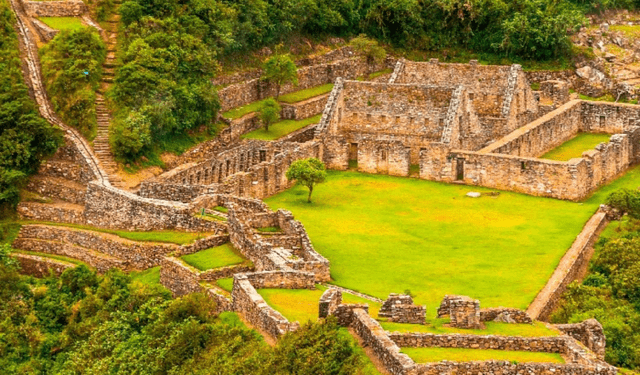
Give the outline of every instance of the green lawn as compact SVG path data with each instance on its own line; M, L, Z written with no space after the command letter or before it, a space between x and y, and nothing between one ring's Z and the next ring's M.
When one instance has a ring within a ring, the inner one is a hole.
M288 103L295 103L299 102L318 96L328 93L333 89L334 85L333 83L329 83L324 85L318 86L303 90L298 91L283 95L278 98L279 102Z
M44 258L48 258L78 265L84 265L93 270L93 267L79 260L72 258L60 255L41 252L37 252L22 250L14 250L11 252L36 256Z
M445 323L449 323L449 319L430 319L427 316L427 324L423 325L417 324L405 324L381 321L380 323L385 330L392 332L416 332L440 334L453 334L457 333L464 334L489 335L511 336L532 337L558 336L559 332L546 327L544 323L536 322L533 324L513 324L493 322L484 322L486 329L460 329L444 326Z
M599 143L608 142L611 136L610 134L584 133L579 133L577 136L543 155L542 158L560 161L567 161L573 158L580 158L583 152L594 149Z
M201 271L239 264L245 261L238 251L234 249L230 243L226 243L226 244L197 252L193 254L182 256L181 259L185 262Z
M262 106L269 98L267 98L262 100L250 103L241 107L235 108L223 113L222 116L229 119L237 119L242 117L250 113L259 111Z
M297 130L320 121L322 115L321 114L301 120L284 120L271 125L268 132L263 128L260 128L246 134L241 137L243 139L273 140L275 140L280 138Z
M221 288L229 292L232 292L234 277L229 277L231 278L224 278L216 280L216 284Z
M50 27L57 30L78 30L87 26L83 25L80 18L72 17L40 17L39 20L46 24Z
M336 284L385 299L389 293L400 293L409 288L416 296L416 302L427 306L428 316L434 316L437 307L445 294L460 294L479 299L482 307L504 306L525 309L545 284L562 256L598 206L597 202L577 203L504 192L499 195L469 198L464 195L470 191L488 192L488 189L404 178L348 172L329 171L327 182L315 188L313 204L306 203L306 188L297 186L266 200L270 207L288 209L304 224L316 249L331 261L331 274Z
M135 271L130 273L132 280L137 281L143 284L152 285L161 285L160 280L160 265L155 267L151 268L141 271Z
M259 289L258 292L270 306L278 311L290 321L297 321L301 323L305 323L309 320L314 321L318 319L318 304L321 296L326 288L319 286L314 290L302 289ZM367 303L369 306L369 313L376 318L381 305L343 292L343 301L346 303Z
M531 352L519 351L493 350L468 349L458 348L402 348L401 352L406 354L418 363L440 362L444 360L460 362L496 360L523 362L556 363L566 363L561 355L554 353Z

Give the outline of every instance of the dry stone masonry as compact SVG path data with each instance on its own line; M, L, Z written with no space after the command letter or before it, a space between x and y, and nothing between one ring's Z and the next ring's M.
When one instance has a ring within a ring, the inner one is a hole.
M392 293L383 304L378 314L379 317L386 318L391 322L421 324L425 324L426 312L426 307L422 306L414 305L411 295L397 294Z

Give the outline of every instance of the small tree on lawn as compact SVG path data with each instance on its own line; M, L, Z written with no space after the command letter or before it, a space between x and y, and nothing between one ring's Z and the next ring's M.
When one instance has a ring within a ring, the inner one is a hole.
M282 85L289 83L291 83L297 86L298 82L297 67L288 55L282 55L276 54L265 63L264 68L263 79L276 85L276 101L278 100Z
M287 180L296 180L300 184L307 187L309 189L308 202L311 203L311 196L313 191L314 185L324 182L326 178L326 172L324 163L316 158L309 158L295 161L289 168L286 173Z
M379 46L378 42L372 39L367 38L365 34L360 34L358 37L354 38L350 41L350 45L354 50L357 53L365 57L367 61L369 72L370 74L374 64L383 62L386 57L386 53L385 49Z
M275 100L270 98L271 99L266 100L260 110L259 115L261 121L267 133L269 130L269 126L274 123L280 119L280 114L281 108L279 104Z

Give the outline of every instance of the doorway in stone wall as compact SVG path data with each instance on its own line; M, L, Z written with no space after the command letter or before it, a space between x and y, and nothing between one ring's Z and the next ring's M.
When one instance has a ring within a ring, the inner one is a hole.
M357 169L358 165L358 144L356 143L351 143L349 149L349 169Z
M464 159L461 158L457 158L456 161L456 180L460 181L464 180Z

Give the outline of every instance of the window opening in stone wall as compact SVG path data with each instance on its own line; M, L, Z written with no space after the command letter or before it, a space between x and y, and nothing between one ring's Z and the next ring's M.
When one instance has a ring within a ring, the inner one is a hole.
M387 155L386 150L381 150L381 161L386 161L387 157Z
M358 144L356 143L351 143L350 145L348 158L349 156L349 168L352 169L357 169L358 165Z
M458 180L459 181L464 180L464 159L460 158L457 158L456 161L456 180Z
M226 176L229 176L230 172L230 160L226 160Z
M196 183L198 183L199 184L201 180L201 173L199 170L196 175Z
M259 153L259 158L260 162L265 162L266 160L266 150L260 150Z
M628 121L629 126L634 126L636 121L636 119L630 118Z
M444 118L440 118L439 121L439 126L442 127L444 126Z
M469 93L469 100L472 100L470 101L474 100L474 93Z
M521 170L524 170L522 171L526 170L526 165L524 161L522 162L521 163Z
M605 126L605 116L599 116L599 127L602 128Z

